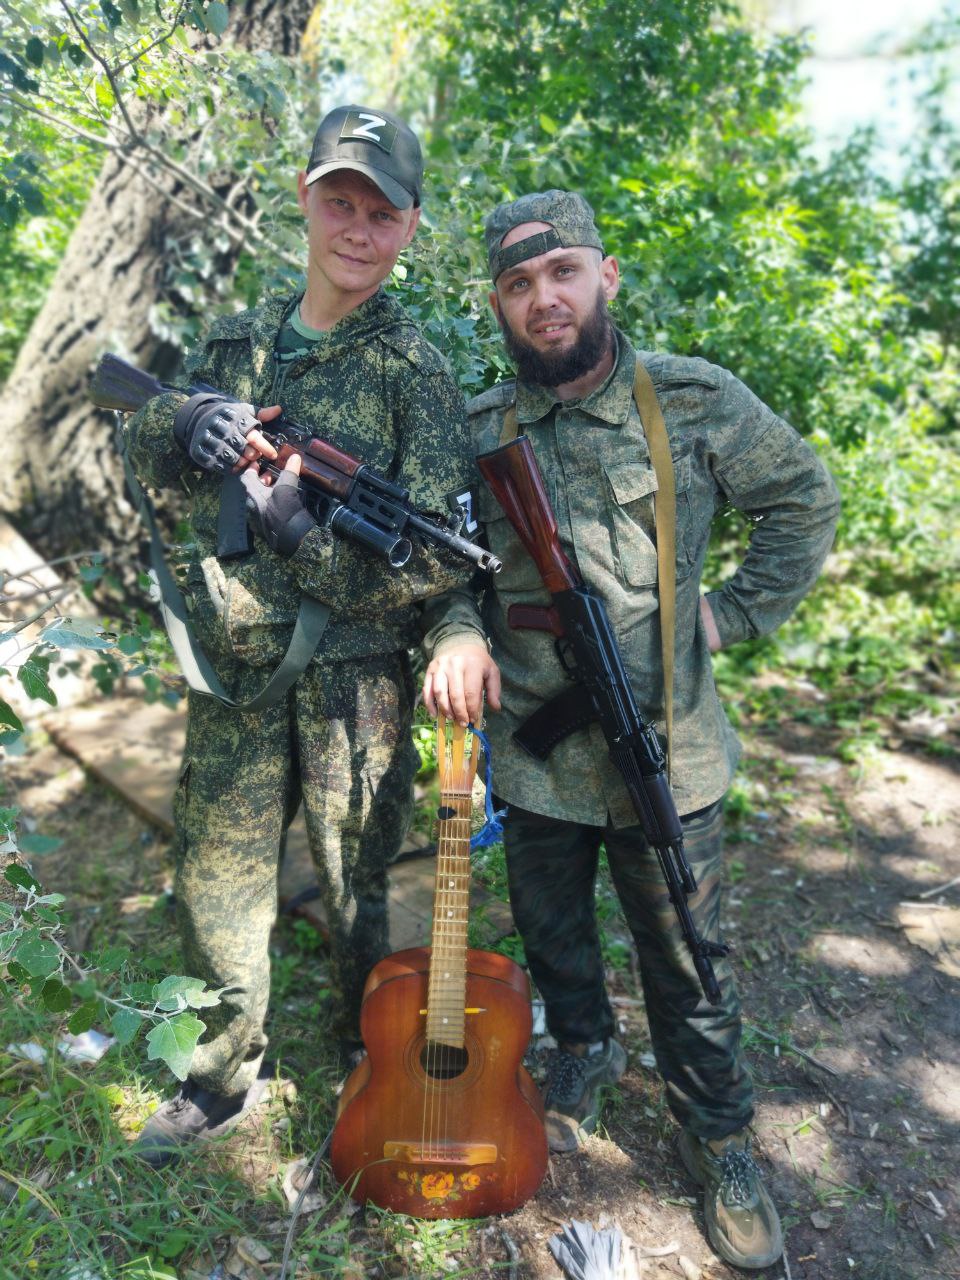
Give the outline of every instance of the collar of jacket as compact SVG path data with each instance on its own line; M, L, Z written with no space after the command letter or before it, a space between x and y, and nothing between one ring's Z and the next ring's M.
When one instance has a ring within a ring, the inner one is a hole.
M301 362L296 363L298 372L312 364L337 356L347 348L353 348L375 334L408 322L401 306L381 289L340 320L325 335L325 339ZM304 295L298 294L272 295L253 311L250 331L251 357L255 376L259 377L272 357L278 333L284 321Z
M618 352L614 368L602 384L581 400L561 402L551 389L529 386L518 379L516 407L518 422L533 423L547 416L555 406L562 403L565 408L573 408L613 426L622 426L627 419L633 400L633 388L637 355L629 340L621 330L614 329Z

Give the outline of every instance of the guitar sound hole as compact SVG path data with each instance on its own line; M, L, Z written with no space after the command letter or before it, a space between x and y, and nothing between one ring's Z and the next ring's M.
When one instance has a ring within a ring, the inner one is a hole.
M463 1074L469 1064L469 1054L465 1048L427 1042L421 1051L420 1064L426 1075L435 1080L451 1080Z

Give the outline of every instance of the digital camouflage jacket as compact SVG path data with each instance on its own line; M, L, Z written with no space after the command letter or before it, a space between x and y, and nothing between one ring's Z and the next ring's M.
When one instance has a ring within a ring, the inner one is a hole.
M729 785L740 748L716 695L709 651L699 612L700 580L714 514L728 503L744 512L753 524L748 551L733 576L708 597L724 647L781 625L812 586L830 548L839 511L838 490L821 462L800 436L728 372L703 360L640 352L663 411L675 470L677 497L677 590L673 786L680 814L695 812L718 799ZM515 400L520 427L532 442L558 522L563 549L604 600L643 714L664 730L653 494L657 483L632 392L637 352L620 332L618 361L607 381L581 401L560 404L548 390L506 382L475 398L467 407L477 454L498 447L505 409ZM545 765L525 754L510 737L526 717L564 687L565 679L550 634L507 627L506 612L512 602L549 603L537 572L492 494L480 481L479 510L491 549L503 559L503 568L486 591L482 614L503 679L503 712L488 717L497 795L530 811L577 822L625 826L638 820L597 727L574 733L556 747ZM471 601L460 595L464 626L471 615Z
M142 483L159 488L181 482L190 493L193 542L185 565L187 596L198 639L220 672L229 674L233 660L258 667L275 664L287 648L302 592L315 596L333 609L316 657L329 662L400 650L422 641L429 653L440 640L453 637L444 601L427 602L468 577L470 571L445 554L418 545L405 568L392 571L383 560L316 527L291 559L275 554L258 534L249 557L219 561L215 556L221 477L196 469L174 441L171 424L184 395L167 392L150 401L127 425L131 461ZM462 398L441 356L423 337L399 304L380 291L335 325L309 354L278 370L273 355L277 333L299 296L271 297L256 308L218 320L185 362L189 381L206 383L258 408L280 402L287 415L411 491L411 500L423 510L448 513L447 497L468 485L472 466Z

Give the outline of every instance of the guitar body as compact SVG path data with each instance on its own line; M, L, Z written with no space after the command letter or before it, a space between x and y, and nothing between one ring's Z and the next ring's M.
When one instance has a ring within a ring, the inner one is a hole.
M422 1218L472 1218L507 1212L521 1205L537 1191L546 1170L547 1152L541 1099L522 1061L531 1031L529 984L521 968L503 955L471 949L466 951L465 1028L462 1047L444 1049L427 1043L425 1025L431 950L418 947L388 956L371 971L365 988L360 1027L368 1055L352 1073L342 1093L331 1148L333 1172L355 1200Z

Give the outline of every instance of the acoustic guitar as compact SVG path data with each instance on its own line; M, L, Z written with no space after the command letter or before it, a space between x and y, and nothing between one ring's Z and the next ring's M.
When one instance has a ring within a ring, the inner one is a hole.
M354 1199L420 1218L471 1218L507 1212L522 1204L537 1191L546 1169L547 1151L541 1099L522 1061L531 1031L529 980L517 964L502 955L467 947L471 797L479 750L477 737L441 719L438 723L438 754L441 782L438 853L431 948L413 948L390 955L374 966L365 985L360 1028L367 1054L348 1079L341 1096L331 1147L333 1172Z

